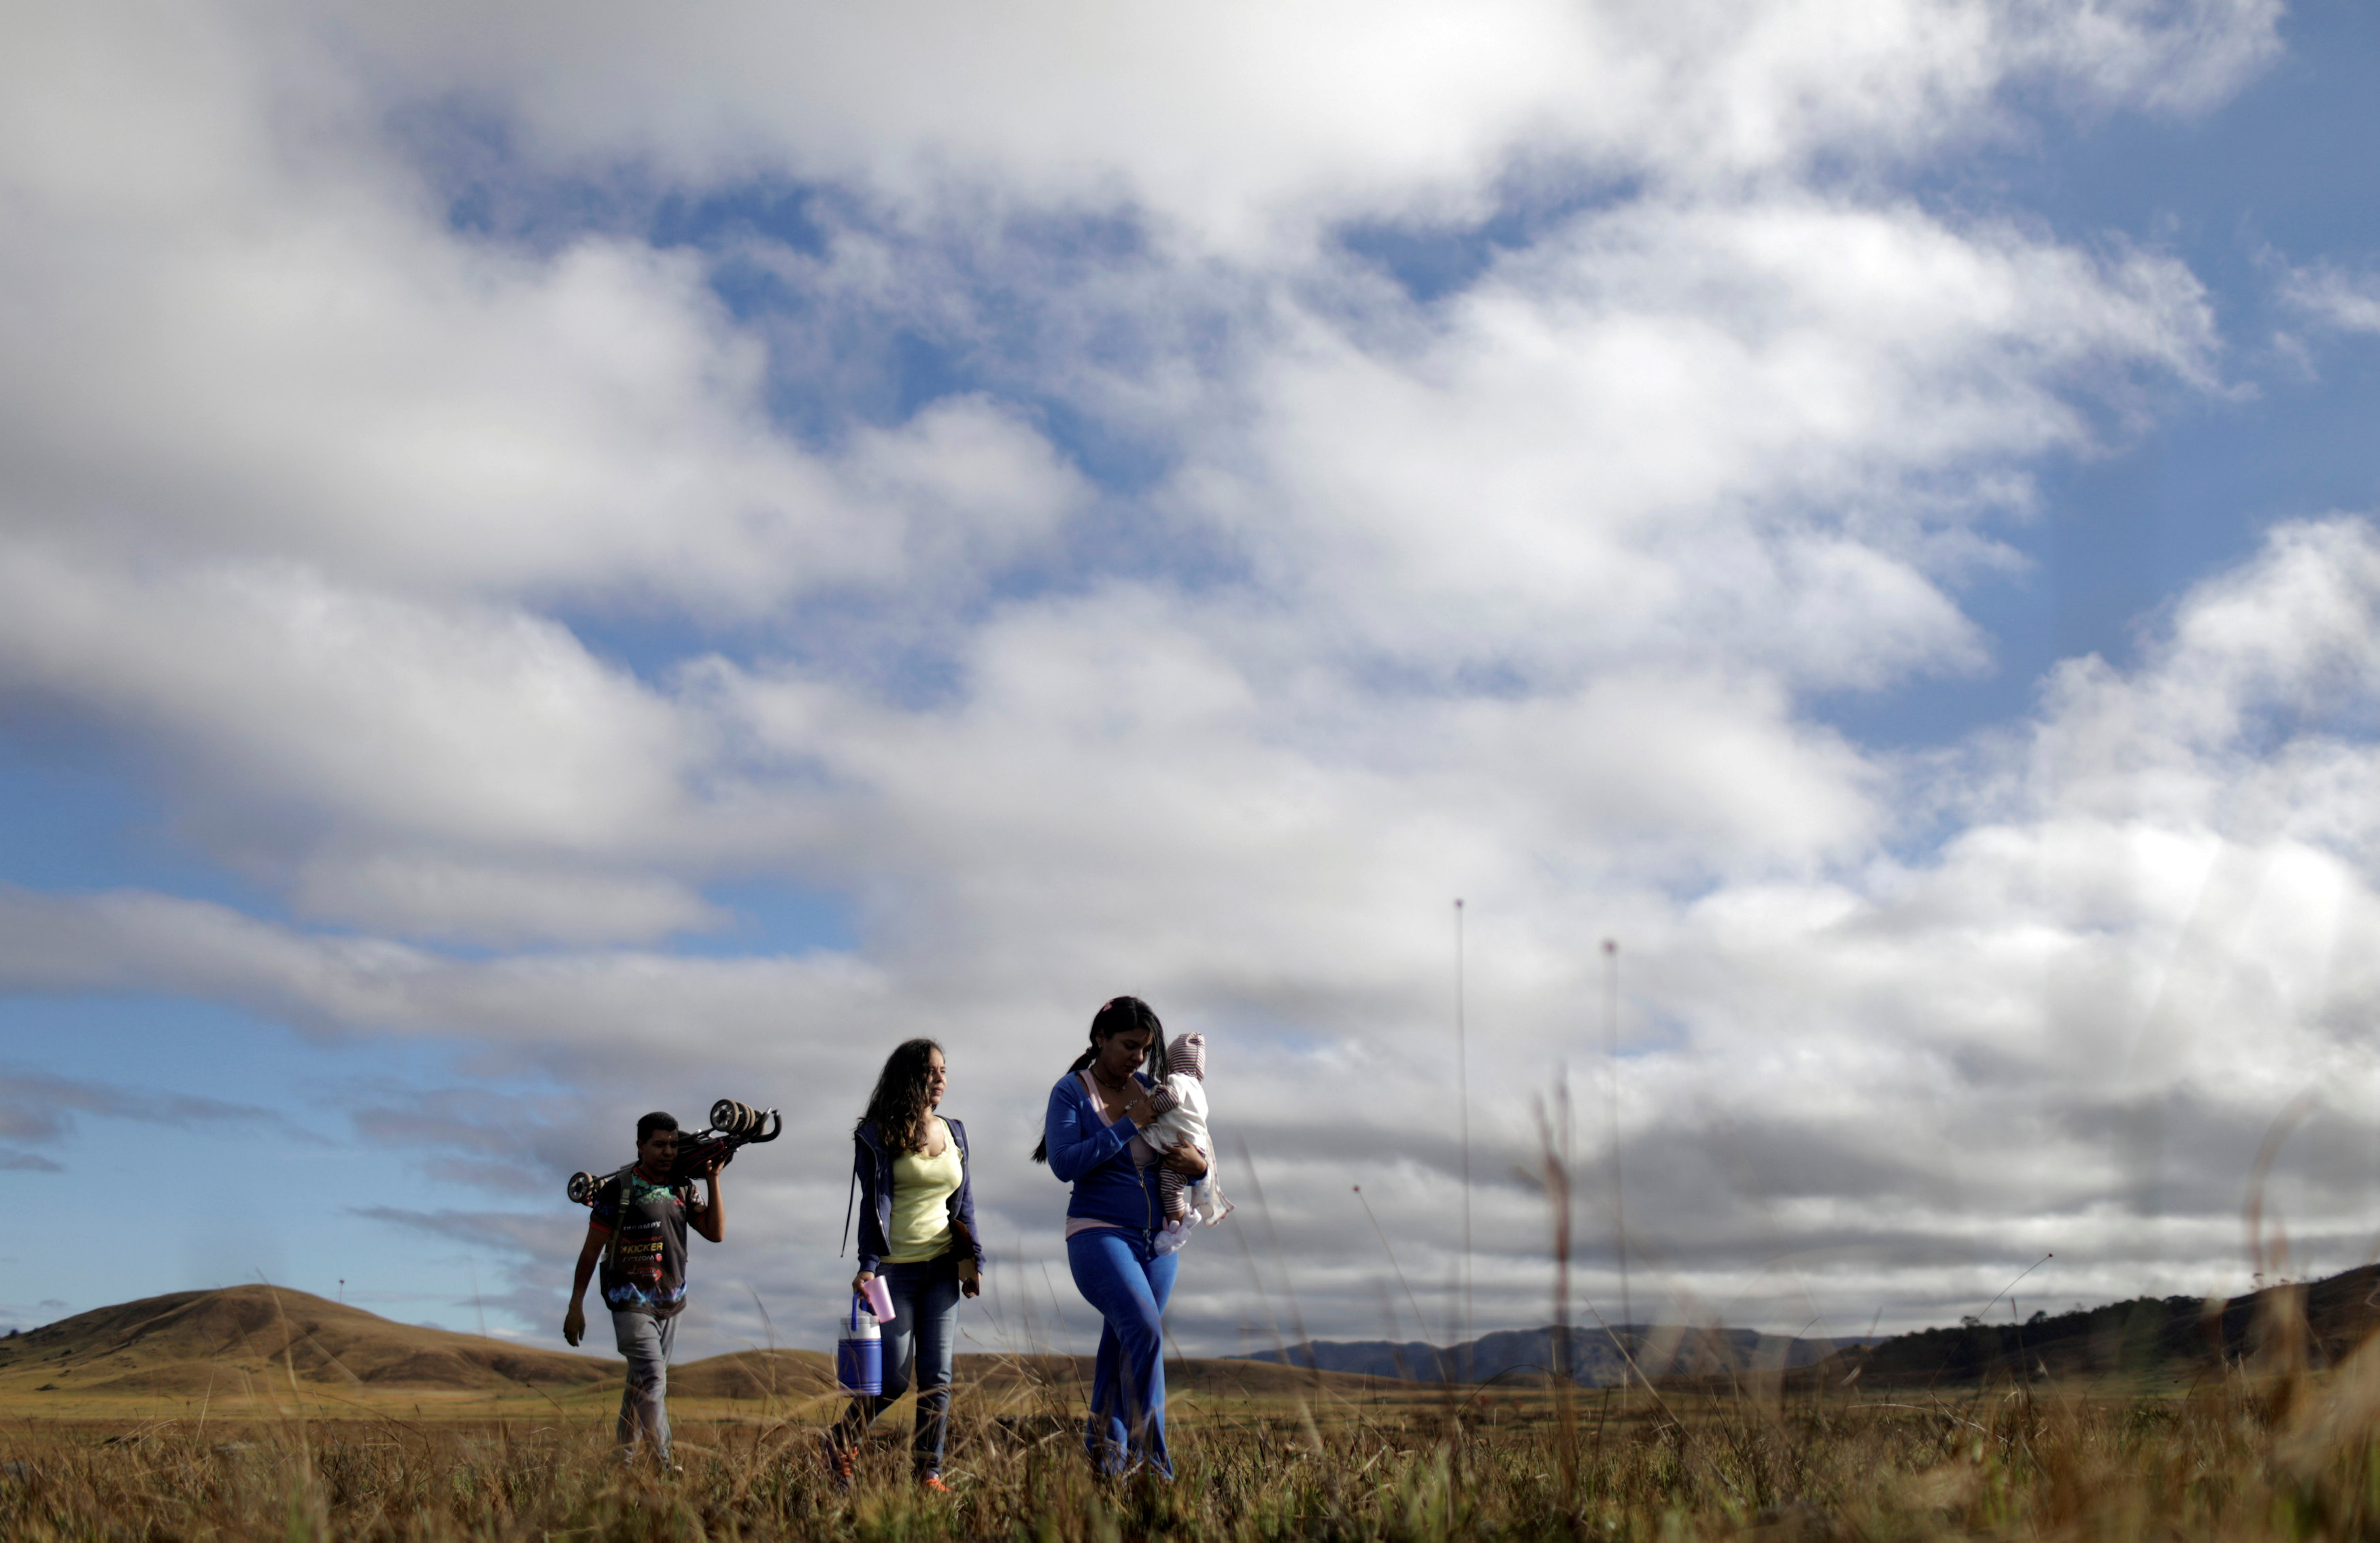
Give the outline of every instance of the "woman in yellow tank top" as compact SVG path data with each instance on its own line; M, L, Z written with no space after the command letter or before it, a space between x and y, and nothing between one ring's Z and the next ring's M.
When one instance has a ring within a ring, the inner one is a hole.
M959 1298L978 1295L984 1256L976 1236L965 1126L936 1113L948 1080L945 1057L936 1042L922 1039L904 1042L889 1056L855 1135L855 1175L859 1192L858 1265L854 1292L880 1275L891 1297L894 1317L881 1325L884 1375L880 1394L857 1396L825 1440L831 1470L839 1483L849 1485L859 1443L875 1416L909 1389L913 1376L918 1393L913 1462L919 1485L940 1491Z

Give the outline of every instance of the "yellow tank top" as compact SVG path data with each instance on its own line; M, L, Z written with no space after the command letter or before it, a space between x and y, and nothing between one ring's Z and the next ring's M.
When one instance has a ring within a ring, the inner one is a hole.
M950 1249L953 1239L947 1209L949 1197L960 1186L964 1172L957 1147L944 1130L944 1151L933 1158L915 1151L897 1154L892 1161L892 1211L886 1263L915 1263L937 1258Z

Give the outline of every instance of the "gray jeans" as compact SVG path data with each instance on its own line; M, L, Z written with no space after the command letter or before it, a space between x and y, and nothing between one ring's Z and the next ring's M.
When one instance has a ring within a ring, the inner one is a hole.
M622 1461L633 1460L640 1434L648 1439L658 1461L667 1463L670 1452L670 1435L665 1405L667 1368L674 1344L676 1318L659 1318L643 1312L615 1311L613 1316L617 1348L627 1363L626 1377L616 1430Z

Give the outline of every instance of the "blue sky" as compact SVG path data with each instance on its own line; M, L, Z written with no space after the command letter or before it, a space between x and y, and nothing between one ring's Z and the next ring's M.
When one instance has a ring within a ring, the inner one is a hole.
M2352 151L2366 107L2363 86L2380 52L2380 19L2350 4L2293 6L2280 28L2288 51L2219 109L2182 124L2123 115L2046 128L2022 143L1945 170L1934 197L2044 223L2067 239L2086 244L2120 237L2175 252L2207 286L2236 351L2226 374L2247 396L2168 401L2155 422L2118 441L2113 456L2050 468L2045 520L2011 538L2038 565L2022 582L1982 588L1969 604L1999 640L2002 665L1978 700L1943 725L1899 702L1860 721L1866 732L1890 734L1896 719L1938 734L2022 712L2034 683L2057 660L2089 651L2128 660L2137 630L2166 601L2205 574L2246 558L2273 521L2368 508L2380 483L2380 458L2361 429L2380 407L2369 340L2305 338L2305 322L2277 298L2276 270L2327 259L2354 268L2380 247L2380 171ZM2274 347L2276 333L2298 336L2306 351Z
M635 9L95 15L14 40L0 337L23 366L0 400L0 1163L65 1235L0 1273L0 1323L260 1275L409 1318L552 1341L575 1227L560 1179L616 1159L635 1113L735 1097L787 1109L789 1139L733 1171L734 1241L701 1258L689 1345L722 1350L832 1312L845 1128L884 1050L920 1030L945 1040L1002 1260L982 1339L1038 1332L1063 1194L1022 1161L1048 1082L1101 999L1132 989L1213 1039L1225 1164L1254 1164L1288 1251L1257 1258L1325 1334L1381 1332L1380 1269L1351 1184L1389 1211L1437 1333L1457 1317L1451 899L1466 896L1477 1247L1476 1327L1544 1318L1544 1198L1505 1175L1529 1159L1532 1102L1571 1079L1591 1151L1617 1076L1640 1303L1769 1328L1948 1321L2054 1248L2059 1300L2236 1286L2240 1188L2265 1124L2305 1085L2332 1090L2276 1182L2304 1269L2357 1263L2380 1133L2368 1120L2374 651L2380 230L2365 141L2380 24L2353 6L2006 6L1973 0L1567 8L1518 1L1465 10L1237 7L1178 18L738 7L669 29ZM1219 1237L1191 1262L1175 1330L1196 1348L1254 1347L1275 1330L1245 1255ZM1623 1059L1603 1060L1598 941L1623 940ZM1615 1286L1608 1216L1582 1215L1581 1291Z

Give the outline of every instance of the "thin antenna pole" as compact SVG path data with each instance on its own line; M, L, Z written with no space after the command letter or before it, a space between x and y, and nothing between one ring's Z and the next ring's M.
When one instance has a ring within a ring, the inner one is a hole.
M1465 1014L1464 902L1459 897L1453 901L1455 941L1455 1024L1458 1057L1458 1098L1462 1187L1463 1303L1462 1306L1463 1371L1467 1379L1474 1370L1471 1361L1473 1277L1472 1209L1467 1086L1467 1042Z
M1619 946L1615 939L1604 939L1608 1069L1608 1119L1610 1143L1616 1245L1622 1300L1621 1326L1624 1332L1633 1325L1625 1221L1619 1088Z

